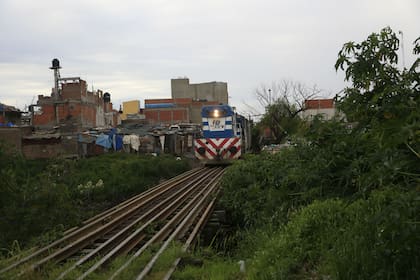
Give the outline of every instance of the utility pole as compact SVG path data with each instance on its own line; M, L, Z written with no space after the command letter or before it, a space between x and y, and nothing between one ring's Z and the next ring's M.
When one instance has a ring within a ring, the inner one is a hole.
M405 58L404 45L404 41L403 32L401 31L397 32L401 35L401 45L402 55L402 59L403 69L405 69Z

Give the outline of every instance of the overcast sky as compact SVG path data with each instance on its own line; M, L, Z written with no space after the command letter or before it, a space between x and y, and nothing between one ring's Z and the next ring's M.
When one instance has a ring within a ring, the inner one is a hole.
M414 0L257 0L152 0L148 1L136 0L60 0L0 0L0 102L22 109L32 101L36 102L38 94L50 95L53 84L53 73L49 68L54 57L61 61L61 77L79 76L87 82L89 87L110 92L114 108L118 109L120 102L139 99L142 106L145 98L170 98L170 78L188 77L191 83L222 81L228 83L229 102L240 110L244 103L255 104L254 92L259 85L287 79L301 82L309 86L316 85L323 90L325 96L331 96L344 88L343 73L335 73L334 66L338 52L344 43L350 41L360 42L373 32L378 32L384 27L389 26L396 32L403 31L406 66L415 59L412 54L413 41L420 35L420 0Z

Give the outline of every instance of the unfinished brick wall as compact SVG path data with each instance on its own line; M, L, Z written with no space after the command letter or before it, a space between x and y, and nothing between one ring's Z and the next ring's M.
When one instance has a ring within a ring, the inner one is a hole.
M54 126L56 122L55 117L55 109L54 104L43 104L42 106L42 110L39 112L34 114L32 119L34 127L35 126Z
M43 159L54 158L64 154L64 152L61 145L57 143L46 143L44 144L39 144L23 145L22 150L22 152L25 158L30 159Z
M96 110L95 106L87 104L83 106L81 106L81 112L82 126L85 127L92 127L96 126Z
M33 125L40 128L47 128L49 129L59 124L66 131L78 131L104 124L104 112L112 112L112 103L108 102L105 104L102 91L91 92L87 91L86 81L79 80L75 82L62 83L62 87L61 94L57 100L51 97L38 96L38 105L42 108L40 113L33 116ZM113 125L118 124L115 121Z
M21 143L22 133L20 128L19 128L0 127L0 143L4 148L6 152L10 153L17 152L21 152L22 145Z
M61 93L62 99L70 99L81 100L82 98L87 96L87 91L86 82L83 80L78 80L81 82L77 83L66 83L62 84L62 89Z
M174 99L145 99L145 105L154 104L159 104L170 103L174 103Z
M144 109L144 113L149 123L154 124L162 123L165 124L172 124L184 122L189 122L189 112L188 108L168 108L150 109L146 109L148 108Z

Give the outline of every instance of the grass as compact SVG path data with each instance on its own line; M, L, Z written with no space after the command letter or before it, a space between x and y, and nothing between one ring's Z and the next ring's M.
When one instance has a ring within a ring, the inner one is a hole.
M209 247L205 248L199 248L193 252L185 255L182 263L173 274L173 279L182 280L210 279L214 280L245 279L245 274L240 272L240 267L236 259L220 256Z

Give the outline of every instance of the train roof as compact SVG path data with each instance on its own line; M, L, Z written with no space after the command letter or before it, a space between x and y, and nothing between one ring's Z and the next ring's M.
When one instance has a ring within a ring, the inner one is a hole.
M201 111L202 115L202 116L206 116L211 112L217 109L217 110L221 110L225 112L227 116L228 115L233 115L234 113L234 112L231 106L227 105L210 105L206 106L203 106Z

